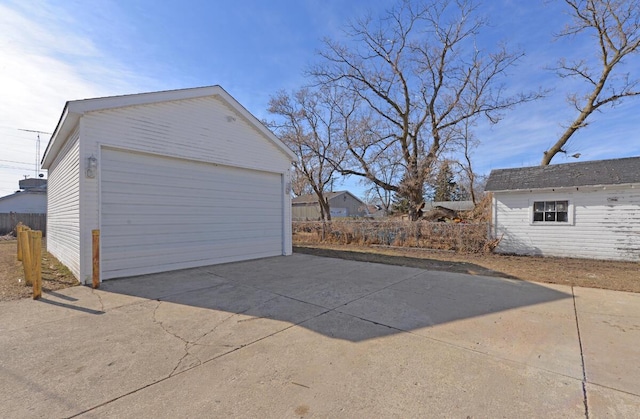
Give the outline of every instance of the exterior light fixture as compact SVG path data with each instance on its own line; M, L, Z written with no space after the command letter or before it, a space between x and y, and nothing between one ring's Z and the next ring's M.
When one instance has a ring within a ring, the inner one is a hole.
M86 177L89 178L94 178L96 177L97 169L97 159L95 156L91 155L91 156L87 158Z

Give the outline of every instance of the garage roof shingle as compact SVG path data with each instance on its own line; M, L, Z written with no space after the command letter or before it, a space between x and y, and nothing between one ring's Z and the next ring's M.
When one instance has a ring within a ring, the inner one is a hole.
M589 186L604 185L614 185L636 183L640 183L640 157L625 158L571 163L554 165L492 170L488 179L485 191L499 191Z

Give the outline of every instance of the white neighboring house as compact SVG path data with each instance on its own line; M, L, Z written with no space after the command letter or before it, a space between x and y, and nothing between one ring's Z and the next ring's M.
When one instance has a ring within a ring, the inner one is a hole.
M173 270L262 257L291 254L290 166L296 156L259 121L219 86L206 87L81 100L67 102L43 158L43 168L48 169L48 250L67 266L82 283L90 282L92 275L92 230L100 230L100 280Z
M2 197L0 197L0 213L42 214L47 213L47 191L46 186L42 186L26 189L22 191L18 191L13 194Z
M493 193L493 236L502 238L496 251L501 253L636 261L640 260L640 157L508 169L493 170L489 177L485 190Z

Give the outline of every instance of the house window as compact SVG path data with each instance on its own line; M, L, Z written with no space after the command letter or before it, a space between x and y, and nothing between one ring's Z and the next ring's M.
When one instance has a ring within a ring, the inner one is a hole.
M533 209L533 222L561 222L566 223L569 221L568 216L568 212L569 206L568 201L535 201Z

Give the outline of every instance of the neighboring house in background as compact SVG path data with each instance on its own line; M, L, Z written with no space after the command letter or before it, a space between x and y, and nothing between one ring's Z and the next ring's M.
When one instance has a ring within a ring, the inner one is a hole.
M640 157L508 169L493 170L489 176L485 190L493 193L492 209L493 235L501 240L496 250L501 253L639 261L640 257Z
M423 215L428 213L434 209L443 208L457 212L472 211L475 206L472 201L435 201L431 202L425 202L425 205L423 209ZM374 219L381 219L389 216L381 205L368 205L368 217Z
M39 178L27 178L25 179L19 180L19 189L24 190L29 190L37 188L42 188L46 189L47 181L47 179Z
M25 179L19 181L19 186L21 190L9 195L0 198L0 213L43 214L47 212L47 179Z
M440 207L444 208L458 212L463 211L470 211L474 209L474 205L473 201L442 201L426 202L423 210L425 213L433 209Z
M367 207L365 203L347 191L326 192L325 196L329 202L331 218L346 218L363 217L367 215ZM320 207L316 194L307 194L292 199L292 219L295 221L316 220L320 220L321 216Z
M288 255L292 253L291 228L290 167L296 156L279 139L220 86L207 87L80 100L67 102L43 158L43 168L48 169L48 250L67 266L82 283L90 282L92 275L92 230L100 230L100 280L279 255Z

